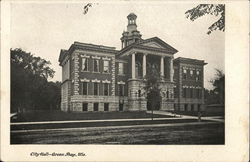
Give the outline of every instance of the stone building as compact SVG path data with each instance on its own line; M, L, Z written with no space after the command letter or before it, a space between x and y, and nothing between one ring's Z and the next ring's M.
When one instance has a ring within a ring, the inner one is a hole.
M161 96L161 101L156 109L171 111L197 111L203 109L204 99L204 81L203 68L206 63L202 60L186 58L178 58L174 59L174 56L178 51L174 48L159 38L155 37L147 39L142 39L140 33L137 29L136 21L137 17L133 12L127 16L128 20L127 31L122 32L121 43L121 50L117 50L113 47L76 42L73 43L68 50L61 50L59 60L62 67L61 104L61 111L68 111L82 112L89 111L144 111L150 108L150 104L147 100L144 87L145 83L144 76L152 69L158 71L163 78L160 82Z

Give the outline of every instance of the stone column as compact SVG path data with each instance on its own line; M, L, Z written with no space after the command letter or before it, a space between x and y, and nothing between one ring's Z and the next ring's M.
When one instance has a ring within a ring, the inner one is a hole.
M161 66L160 70L161 76L165 77L164 76L164 56L161 56Z
M135 53L130 54L132 55L132 79L135 79Z
M170 81L173 82L174 69L173 68L173 57L171 57L170 60Z
M146 55L148 54L143 54L143 77L145 77L146 73Z

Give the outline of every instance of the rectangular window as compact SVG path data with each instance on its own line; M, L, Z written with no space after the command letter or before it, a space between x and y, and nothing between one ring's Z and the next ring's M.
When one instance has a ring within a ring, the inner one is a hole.
M194 89L190 88L190 98L193 98L193 90Z
M196 71L196 81L200 81L201 80L200 71Z
M109 61L108 60L104 60L103 63L103 72L105 73L109 73Z
M194 111L194 104L191 104L191 111Z
M102 84L104 85L104 95L107 96L109 95L109 84L107 83Z
M183 98L186 98L186 88L183 88Z
M196 73L196 75L199 75L200 73L201 72L197 70Z
M119 105L119 111L123 111L123 105L125 104L121 103Z
M188 111L188 104L185 104L184 107L184 111Z
M198 107L197 110L199 113L201 110L201 104L198 104L197 107Z
M98 59L95 59L94 58L93 63L94 69L93 67L94 72L99 72L99 60Z
M187 78L187 74L183 74L183 80L186 80Z
M98 94L99 89L98 91L99 87L98 83L94 83L94 95L98 95L99 93Z
M174 110L177 111L178 111L178 106L175 102L174 104Z
M183 71L183 79L186 80L187 78L187 70L185 68Z
M118 63L118 74L124 74L124 70L123 63Z
M109 111L109 103L104 103L104 111Z
M88 111L88 103L82 103L82 111Z
M119 96L124 96L124 85L123 84L119 84Z
M201 79L201 77L200 76L196 76L196 81L200 81Z
M82 58L82 71L88 71L88 59L86 58Z
M99 105L98 103L94 103L94 111L98 111Z
M86 82L82 82L82 95L87 95L88 93L88 83Z
M190 70L190 75L192 78L193 74L193 70Z
M199 98L200 94L200 90L198 89L195 90L197 91L196 98Z

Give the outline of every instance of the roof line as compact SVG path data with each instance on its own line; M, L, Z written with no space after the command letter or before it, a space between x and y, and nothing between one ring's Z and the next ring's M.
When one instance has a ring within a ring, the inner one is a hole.
M76 45L81 45L86 46L95 47L103 49L115 50L117 48L108 46L94 44L88 43L84 43L76 41L73 43Z

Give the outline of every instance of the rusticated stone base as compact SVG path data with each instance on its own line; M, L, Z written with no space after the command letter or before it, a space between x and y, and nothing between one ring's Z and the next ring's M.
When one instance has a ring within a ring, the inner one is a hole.
M73 95L75 96L71 96L71 106L70 111L77 112L87 112L94 111L94 103L98 103L98 111L104 112L104 104L108 104L108 111L119 111L119 103L123 103L123 111L128 111L128 102L127 97L111 96L89 96L77 95ZM88 109L87 111L83 111L83 103L87 103L88 105Z
M71 85L70 83L72 82L68 81L65 81L61 86L61 110L65 112L69 111L69 109L70 101L69 103L70 98L69 96L71 92Z
M81 112L82 110L82 103L80 102L73 102L72 104L71 111L77 112Z
M161 105L161 110L168 111L174 111L174 103L168 102L162 102Z
M146 111L147 109L147 101L144 99L129 99L128 102L128 111Z
M191 103L182 103L179 105L179 109L177 110L182 111L205 111L205 109L204 104L195 103L189 104ZM193 105L193 108L190 106Z

